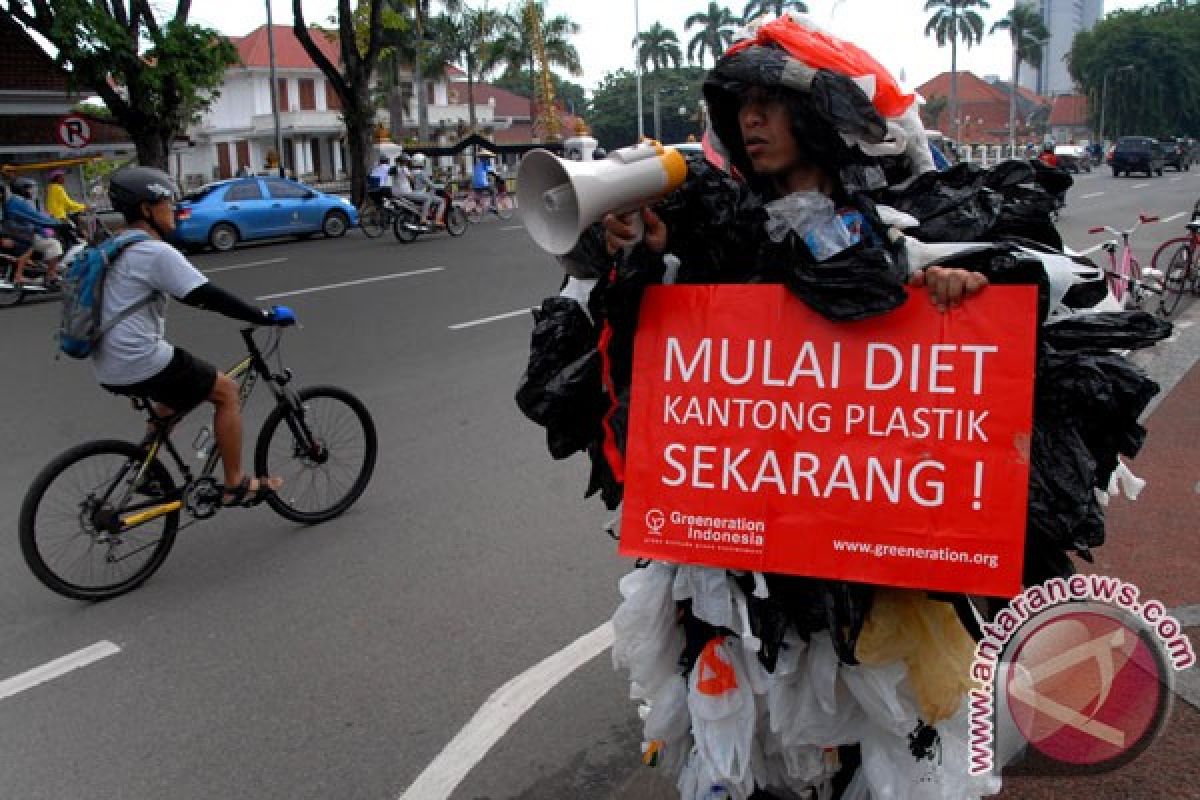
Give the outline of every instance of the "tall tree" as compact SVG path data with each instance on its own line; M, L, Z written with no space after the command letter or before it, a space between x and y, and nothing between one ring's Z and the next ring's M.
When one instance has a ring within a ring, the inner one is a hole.
M194 116L212 105L224 80L226 68L238 62L236 48L215 30L187 23L192 0L177 0L173 16L161 22L147 0L39 0L8 0L6 13L47 40L57 52L56 60L69 70L77 89L90 89L101 97L118 123L128 132L136 147L138 162L144 165L166 169L172 141L185 131Z
M957 46L960 37L968 47L982 42L984 22L976 9L989 9L988 0L927 0L923 10L934 12L928 21L925 30L925 36L934 35L940 48L949 43L951 48L951 84L950 105L955 142L960 144L961 121L958 101Z
M485 71L500 69L509 77L527 72L533 82L538 81L538 71L535 59L532 33L527 22L528 16L525 12L526 3L521 0L513 5L497 22L498 32L490 47ZM571 75L582 75L582 66L578 52L571 42L571 37L580 32L580 26L564 14L548 17L544 14L543 4L538 2L543 44L549 66L563 68ZM537 97L536 87L531 84L528 96Z
M1051 36L1043 21L1041 14L1032 6L1018 1L1009 13L993 24L989 32L993 34L999 31L1008 31L1012 42L1012 73L1008 120L1010 153L1015 154L1016 136L1015 132L1016 110L1019 81L1019 72L1021 63L1027 63L1036 68L1041 65L1044 44Z
M467 102L470 129L475 130L477 126L474 96L475 83L481 76L482 68L486 65L492 37L497 29L499 14L486 8L472 9L464 5L457 13L443 14L433 20L429 28L434 34L434 43L430 53L431 60L441 63L455 63L463 65L467 81Z
M689 62L694 62L703 66L705 55L711 54L715 63L732 41L734 31L740 22L729 9L710 0L706 11L690 15L685 21L685 31L697 27L701 28L688 43L687 54Z
M349 150L352 197L355 204L361 203L365 196L376 110L371 97L371 79L377 65L382 45L383 30L382 15L384 0L359 0L360 13L366 13L366 26L359 25L349 0L338 0L336 40L339 46L340 65L332 64L312 38L313 33L305 21L301 0L293 0L293 31L308 56L321 70L341 100L343 120L346 126ZM328 35L318 28L317 35Z
M1152 7L1110 13L1091 30L1077 34L1066 59L1069 71L1088 97L1094 127L1099 120L1102 104L1106 107L1105 126L1109 135L1195 136L1200 129L1200 5L1189 3L1165 3Z
M638 33L632 43L637 49L639 63L644 70L648 64L655 70L672 65L678 69L682 60L682 54L677 36L674 31L663 27L660 22L655 22L648 30Z
M919 111L922 118L923 122L927 128L938 129L940 116L946 109L948 105L948 100L945 96L939 95L935 95L928 98L920 107Z
M777 17L782 16L785 11L790 9L803 13L807 13L809 9L806 3L799 0L749 0L745 5L742 15L743 22L748 22L765 14Z

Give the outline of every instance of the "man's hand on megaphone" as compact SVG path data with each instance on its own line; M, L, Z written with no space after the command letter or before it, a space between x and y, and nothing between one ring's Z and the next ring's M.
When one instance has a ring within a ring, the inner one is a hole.
M638 226L634 212L618 215L610 213L601 218L605 233L606 248L609 254L614 255L623 248L632 247L641 239L652 252L661 253L666 249L668 234L666 226L658 215L648 208L644 207L640 210L642 225ZM644 230L638 229L644 226Z

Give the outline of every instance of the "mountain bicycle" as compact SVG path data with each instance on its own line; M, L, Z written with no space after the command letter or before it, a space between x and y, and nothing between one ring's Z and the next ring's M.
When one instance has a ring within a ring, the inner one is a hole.
M487 212L493 212L501 220L510 220L514 213L514 203L512 195L502 189L496 190L490 190L472 189L467 195L464 201L463 206L467 219L472 223L479 223Z
M115 439L96 440L72 447L50 462L35 478L21 505L18 528L22 555L34 575L51 590L77 600L103 600L121 595L142 585L164 563L179 530L215 515L222 507L224 489L213 475L219 460L209 426L200 430L192 444L204 467L195 475L172 441L171 431L186 414L159 415L148 398L133 398L134 407L148 414L149 429L139 444ZM255 327L241 329L248 355L225 372L239 384L239 401L243 408L260 379L269 387L276 401L256 439L253 475L280 475L285 483L264 501L283 518L305 525L327 521L343 513L360 498L371 478L378 450L374 422L362 402L346 390L331 385L292 389L292 374L278 357L278 369L273 371L267 360L279 352L283 328L274 328L264 354L254 340ZM160 456L166 450L182 478L179 484ZM181 527L180 516L186 513L192 519Z
M1147 297L1151 294L1162 295L1161 273L1149 269L1144 271L1134 255L1131 244L1132 234L1142 225L1157 222L1159 217L1140 214L1137 223L1129 230L1120 230L1107 226L1092 227L1087 231L1091 234L1110 233L1120 238L1104 242L1102 249L1108 254L1109 264L1105 271L1110 292L1124 310L1144 310Z
M1151 264L1164 275L1163 290L1159 311L1165 318L1175 312L1184 294L1200 295L1200 220L1200 200L1193 208L1191 219L1185 226L1188 232L1185 236L1171 238L1163 242L1154 253Z

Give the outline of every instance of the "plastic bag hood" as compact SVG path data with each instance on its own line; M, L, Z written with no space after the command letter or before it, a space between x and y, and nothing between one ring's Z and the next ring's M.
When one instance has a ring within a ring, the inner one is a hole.
M861 48L814 28L806 16L789 14L764 23L752 23L741 40L732 45L709 74L703 88L716 145L729 156L731 163L744 173L750 168L738 121L738 112L747 88L760 87L776 91L788 106L795 136L807 159L833 175L850 167L876 164L884 157L903 160L898 177L903 180L933 169L933 162L918 114L915 94L905 94L887 71ZM888 169L889 176L897 176L897 169ZM860 181L843 179L843 183L856 184Z

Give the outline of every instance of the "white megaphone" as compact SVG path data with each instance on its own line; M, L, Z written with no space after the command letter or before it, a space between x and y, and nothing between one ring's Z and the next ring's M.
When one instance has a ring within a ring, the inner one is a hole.
M555 255L564 255L573 248L582 232L609 212L620 213L631 211L672 191L682 185L687 173L687 162L678 150L650 141L611 152L606 158L589 162L564 160L543 149L532 150L523 157L517 174L517 198L523 223L529 234L541 248Z

